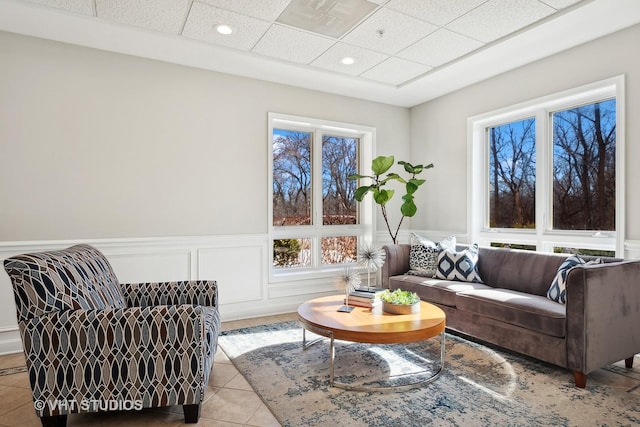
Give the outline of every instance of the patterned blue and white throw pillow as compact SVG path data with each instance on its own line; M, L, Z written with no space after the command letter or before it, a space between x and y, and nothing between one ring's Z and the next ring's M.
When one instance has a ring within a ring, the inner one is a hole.
M444 249L448 249L455 250L456 244L456 236L450 236L437 243L415 233L411 233L411 237L410 260L409 258L410 270L408 274L413 275L430 277L434 277L437 269L437 258L439 253Z
M552 300L561 304L566 304L566 279L570 270L575 267L581 265L590 265L603 263L600 258L586 262L584 259L577 256L570 256L564 261L558 269L556 274L547 292L547 298Z
M442 251L438 256L438 262L436 274L436 278L447 280L452 280L470 282L483 283L478 271L477 265L478 261L479 248L477 244L474 244L463 251L459 252L447 249Z

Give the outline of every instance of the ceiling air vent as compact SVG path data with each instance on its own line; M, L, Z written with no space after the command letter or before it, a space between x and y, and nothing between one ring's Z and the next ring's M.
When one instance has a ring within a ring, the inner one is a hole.
M277 19L277 22L333 38L340 38L379 6L367 0L292 0Z

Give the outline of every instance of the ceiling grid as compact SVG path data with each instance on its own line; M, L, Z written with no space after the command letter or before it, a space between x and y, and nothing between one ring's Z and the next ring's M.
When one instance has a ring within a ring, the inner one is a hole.
M460 0L155 0L133 1L111 0L0 0L0 29L92 47L305 87L319 88L318 81L322 81L321 90L400 105L412 105L562 50L640 22L640 0ZM216 31L226 25L227 35Z
M498 39L580 2L576 0L539 1L535 0L380 0L149 0L142 2L127 2L119 0L28 0L36 3L84 14L95 12L96 18L155 31L164 32L277 60L296 63L396 86L405 83L474 51ZM234 31L224 36L216 31L216 24L226 24ZM354 64L344 65L339 61L345 57L354 58Z

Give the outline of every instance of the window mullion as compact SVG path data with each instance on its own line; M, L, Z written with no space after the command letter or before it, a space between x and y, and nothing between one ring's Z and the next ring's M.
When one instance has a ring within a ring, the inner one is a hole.
M545 109L536 110L536 159L536 184L535 199L536 207L535 212L537 251L545 251L544 246L544 239L545 233L551 229L552 214L551 209L553 201L553 181L550 176L553 172L551 143L552 145L552 130L548 112Z
M317 268L321 266L322 256L322 223L323 219L322 194L322 142L323 134L321 130L315 129L312 150L312 225L314 232L314 236L312 240L313 251L313 266Z

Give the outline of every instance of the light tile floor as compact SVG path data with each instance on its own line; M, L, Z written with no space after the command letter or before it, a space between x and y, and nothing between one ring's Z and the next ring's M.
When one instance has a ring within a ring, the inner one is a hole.
M201 415L198 425L208 427L231 427L235 426L270 427L280 425L259 397L222 351L218 350L208 388L201 410ZM30 427L41 426L40 420L35 414L27 374L23 372L0 376L0 427L9 426ZM71 414L68 419L68 426L95 426L99 427L124 426L181 426L185 425L181 406L167 408L149 409L139 411L84 414ZM596 381L640 396L640 356L636 356L633 370L624 369L624 361L616 363L619 373L601 369L591 373L588 381ZM227 322L223 322L222 329L227 330L293 320L297 319L297 314L288 314ZM0 370L8 368L24 366L24 357L21 353L0 356Z
M201 409L201 414L198 426L211 427L231 427L235 426L270 427L280 425L260 398L222 351L218 350L214 363L214 367ZM73 414L68 417L67 426L125 427L132 426L185 426L181 405L167 408L147 409L141 411L82 414ZM35 415L27 372L0 376L0 426L41 427L40 419ZM227 330L298 319L297 314L289 314L228 322L223 322L222 329ZM0 355L0 369L25 366L24 354Z

